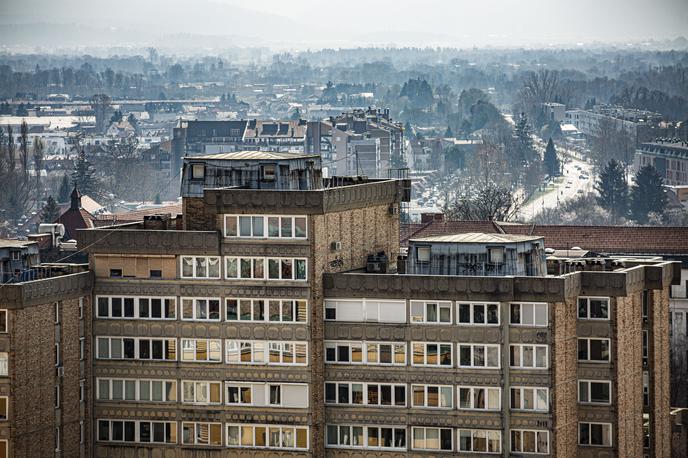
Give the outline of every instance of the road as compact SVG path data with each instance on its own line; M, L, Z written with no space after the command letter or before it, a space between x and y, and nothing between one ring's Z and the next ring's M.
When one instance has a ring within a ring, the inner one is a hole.
M560 203L585 193L592 192L593 188L594 178L592 171L592 165L580 159L580 156L573 151L565 150L561 147L556 147L560 157L565 159L563 180L562 178L553 185L548 185L546 193L538 195L521 206L520 214L524 219L529 220L545 208L556 208ZM587 179L580 178L585 175ZM574 152L577 156L573 156Z

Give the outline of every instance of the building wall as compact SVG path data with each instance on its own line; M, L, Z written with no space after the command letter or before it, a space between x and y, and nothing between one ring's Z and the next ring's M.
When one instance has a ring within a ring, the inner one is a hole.
M668 326L669 320L669 285L659 290L653 290L651 294L650 329L651 329L649 355L650 366L651 406L650 418L651 436L653 440L651 444L655 457L671 457L671 440L670 391L670 355Z
M552 403L555 434L553 442L555 456L575 456L578 442L578 430L577 426L578 412L577 357L577 347L571 343L577 340L577 304L574 297L570 297L563 301L555 303L551 309L553 313L552 325L554 337L552 347L552 366L553 382Z

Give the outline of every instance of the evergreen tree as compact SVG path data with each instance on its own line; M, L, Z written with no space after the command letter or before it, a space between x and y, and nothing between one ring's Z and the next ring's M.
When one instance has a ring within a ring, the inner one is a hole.
M445 132L444 137L446 138L450 138L454 137L453 132L451 128L451 126L448 126Z
M95 175L95 171L93 165L86 158L85 152L82 150L75 162L72 174L72 181L76 183L76 185L82 194L93 196L97 193L99 180Z
M66 174L62 178L58 193L58 202L63 203L69 202L71 190L69 180Z
M533 147L532 132L525 113L521 113L514 128L515 142L515 149L516 157L514 158L518 164L531 162L534 159L535 151Z
M549 176L559 176L560 165L556 150L553 141L550 137L546 147L544 158L544 162L547 172Z
M52 223L59 218L60 214L60 210L58 205L52 196L49 196L46 203L41 212L41 221L45 223Z
M161 205L162 204L162 200L160 194L161 193L156 193L154 200L154 204L159 205Z
M635 176L635 184L631 187L630 198L630 210L632 218L639 224L647 224L649 220L649 214L654 213L661 216L663 214L667 204L667 198L665 190L663 186L663 180L654 167L649 164L639 170Z
M625 175L623 166L613 158L603 169L595 186L595 189L598 194L597 201L600 206L611 213L615 218L620 217L625 217L628 210L628 186L625 179Z

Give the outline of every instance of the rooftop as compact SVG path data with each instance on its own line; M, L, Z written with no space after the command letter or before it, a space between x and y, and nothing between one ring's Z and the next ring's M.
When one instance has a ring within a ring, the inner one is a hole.
M515 243L541 240L542 236L503 234L477 233L476 232L470 232L466 233L441 235L409 239L413 242L420 242L469 243L483 244L490 243Z
M0 248L20 248L25 247L32 244L38 243L34 241L20 240L0 239Z
M240 151L236 152L220 153L206 155L192 156L188 157L189 159L196 160L279 160L299 159L316 158L320 158L320 155L310 155L295 151L291 152L252 151Z

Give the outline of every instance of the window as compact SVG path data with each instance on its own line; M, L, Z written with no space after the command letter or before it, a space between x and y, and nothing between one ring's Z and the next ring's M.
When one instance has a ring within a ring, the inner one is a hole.
M452 367L453 363L452 356L452 343L412 342L412 366L441 366Z
M578 297L578 319L601 320L609 320L609 298Z
M98 318L119 319L139 319L162 320L172 320L176 319L176 298L172 297L131 297L109 296L98 296L96 299L96 314Z
M607 405L611 404L611 381L593 380L579 380L578 384L579 390L579 403L598 404L603 404Z
M307 408L309 404L308 384L298 383L276 383L254 382L225 382L225 403L228 405L241 406L263 406L293 408Z
M578 361L604 362L609 362L610 358L610 339L598 338L578 338Z
M437 408L449 409L453 408L453 387L449 385L412 385L412 407Z
M181 361L198 362L222 362L222 341L219 339L181 339Z
M579 445L586 446L601 446L612 447L612 425L608 423L579 422Z
M416 258L418 263L428 263L430 262L431 254L431 247L427 246L417 246L416 249Z
M82 420L80 420L79 425L79 443L82 444L84 443L85 434L84 427L84 421Z
M182 422L182 444L219 446L223 445L222 436L222 423L193 422Z
M458 344L459 358L459 367L490 368L500 368L500 346L496 344Z
M191 179L194 180L200 180L204 179L205 175L205 165L203 164L191 164Z
M97 359L113 359L117 360L122 359L157 360L176 360L176 339L172 338L144 338L122 337L97 337Z
M459 386L457 390L458 400L458 409L481 410L501 410L501 388L497 387Z
M55 349L55 366L58 367L61 365L60 345L59 343L55 343L54 347Z
M307 322L308 317L307 300L301 300L259 299L246 299L228 298L226 301L226 321L233 321L262 322L303 323Z
M262 238L303 239L307 238L307 216L249 215L225 215L225 225L224 229L225 237L250 238Z
M222 404L221 394L222 390L222 382L197 381L182 381L182 403L202 405L217 404Z
M61 435L61 431L59 426L55 428L55 451L58 452L60 451L60 447L61 439L60 441Z
M306 366L308 362L308 346L307 342L292 341L250 341L226 340L226 346L225 363L231 364L274 365L293 365Z
M524 326L543 327L548 325L548 304L544 303L512 303L510 306L510 324L516 326Z
M644 321L648 321L649 309L650 295L650 291L648 290L643 290L642 295L642 317ZM686 291L688 292L688 284L686 287Z
M81 379L79 383L79 401L83 403L84 401L85 403L85 380L83 379Z
M80 337L79 340L79 353L80 359L82 362L85 358L85 339L84 337Z
M122 278L122 269L110 269L110 277L113 278Z
M55 302L54 305L54 322L55 324L59 324L60 322L60 304L59 302Z
M481 453L501 453L501 431L495 430L467 429L459 429L458 431L459 451Z
M642 339L642 360L643 366L647 366L648 365L649 357L649 334L648 330L643 330Z
M499 318L499 304L458 303L457 305L458 325L498 325L500 321Z
M177 402L177 380L128 379L118 379L98 378L96 382L96 395L98 400L109 401L107 400L120 401L151 402Z
M137 420L105 420L99 419L97 422L97 440L101 442L121 442L144 443L156 443L177 444L177 422L172 422Z
M0 376L8 376L8 353L6 352L0 352Z
M414 450L432 450L453 451L453 432L452 428L412 427L412 444L411 448Z
M307 278L307 260L304 258L267 258L245 257L225 257L225 275L227 279L284 280L292 280L305 281Z
M181 278L212 279L220 279L220 256L181 256Z
M84 317L83 310L84 312L84 298L79 298L79 307L78 311L79 319L83 319Z
M326 447L341 448L384 449L390 449L405 450L407 446L406 443L406 427L380 426L326 425Z
M249 424L226 424L226 443L228 447L241 448L295 449L302 450L307 450L309 447L309 428L306 426L291 426L271 425Z
M548 345L515 344L510 344L510 367L514 368L533 369L546 369L548 366Z
M650 402L649 389L649 374L647 371L643 371L643 404L645 406L649 406Z
M8 397L4 396L0 398L0 421L4 421L8 420Z
M337 364L358 364L381 365L398 365L402 366L406 365L406 344L399 342L356 342L334 341L325 341L325 358L326 363Z
M545 387L511 387L510 393L511 397L510 402L510 406L512 410L521 410L547 412L549 409L549 390Z
M411 301L410 303L411 323L444 324L452 324L452 307L451 302L447 301L443 302L421 301Z
M327 382L325 385L325 402L329 404L352 405L396 406L406 407L406 385L397 384L360 383L354 382Z
M325 319L330 321L361 322L400 323L406 323L406 304L405 300L348 299L325 299Z
M181 298L182 312L182 320L209 321L220 321L221 317L220 308L220 298Z
M549 454L549 431L527 430L517 430L511 429L511 452L520 453L526 453Z
M8 328L7 319L8 314L6 309L2 309L1 311L0 309L0 333L6 333L8 332Z
M149 277L153 279L161 279L162 277L162 270L157 269L153 269L149 271Z

